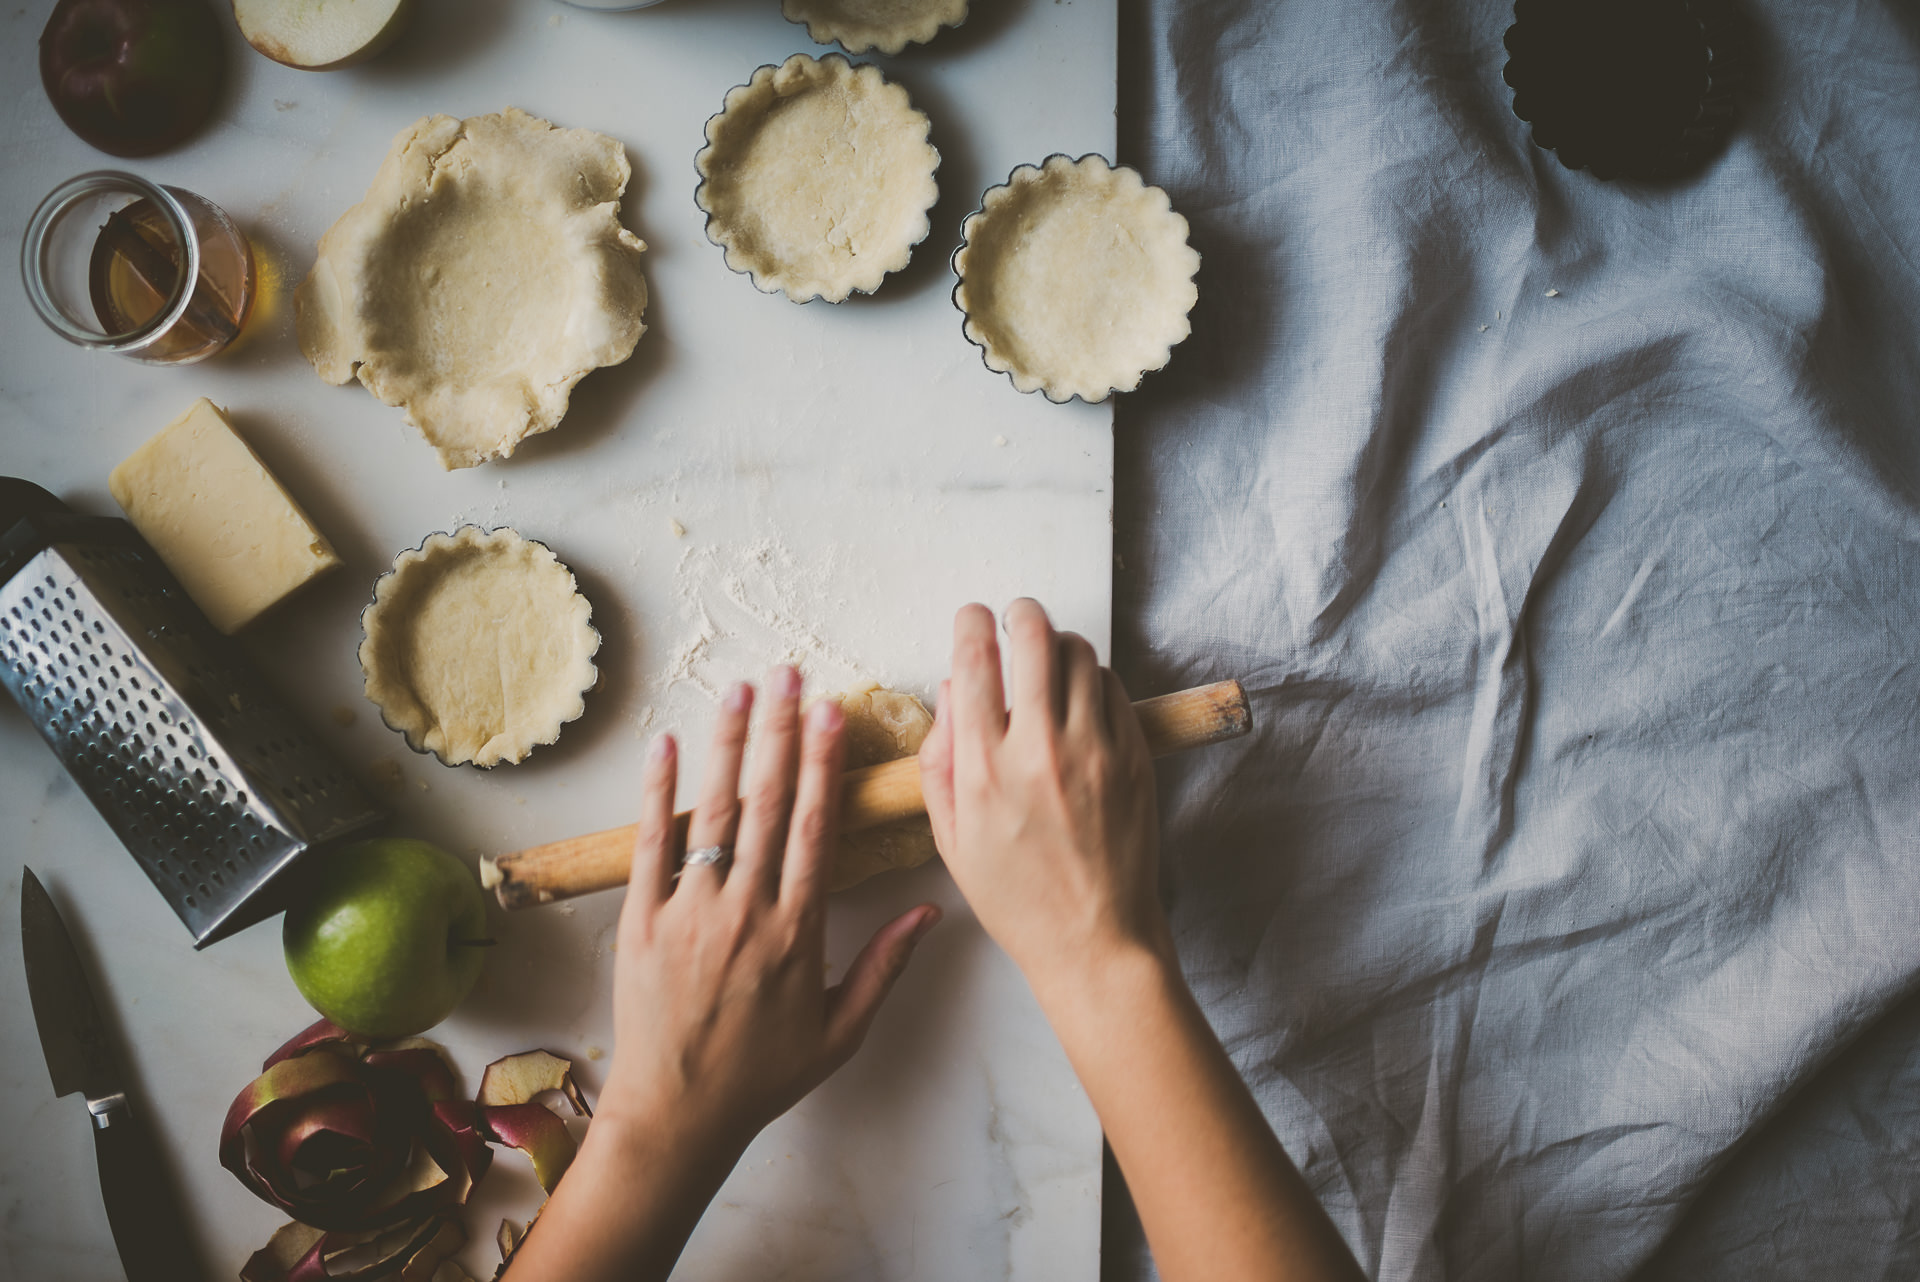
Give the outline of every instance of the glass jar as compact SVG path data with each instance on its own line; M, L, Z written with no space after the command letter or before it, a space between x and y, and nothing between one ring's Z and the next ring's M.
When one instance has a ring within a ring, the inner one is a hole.
M243 330L255 297L255 267L250 244L224 211L200 196L117 171L95 171L71 179L50 193L31 216L22 245L22 272L28 298L43 321L59 335L80 346L154 364L185 364L207 359L227 347Z

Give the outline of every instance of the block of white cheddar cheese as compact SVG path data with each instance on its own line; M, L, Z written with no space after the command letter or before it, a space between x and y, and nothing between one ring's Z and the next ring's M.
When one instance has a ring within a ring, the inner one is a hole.
M111 472L109 489L128 517L216 627L229 636L304 584L341 562L326 539L213 403L203 397Z

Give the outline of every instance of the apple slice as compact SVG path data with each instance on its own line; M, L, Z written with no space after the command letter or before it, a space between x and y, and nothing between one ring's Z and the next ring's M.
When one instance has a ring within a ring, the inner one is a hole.
M243 36L254 49L273 60L298 69L322 71L348 67L382 50L396 35L410 6L410 0L232 0L235 17Z

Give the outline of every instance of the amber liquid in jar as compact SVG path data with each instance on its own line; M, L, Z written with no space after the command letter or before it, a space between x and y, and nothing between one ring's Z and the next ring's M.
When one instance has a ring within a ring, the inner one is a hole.
M176 302L186 262L185 247L178 242L169 218L148 199L139 199L110 215L93 246L88 269L89 295L101 325L110 334L128 334L146 325ZM243 330L254 299L254 267L250 245L220 210L197 198L185 197L200 255L199 274L185 309L177 321L140 356L145 360L167 363L201 360L227 347Z

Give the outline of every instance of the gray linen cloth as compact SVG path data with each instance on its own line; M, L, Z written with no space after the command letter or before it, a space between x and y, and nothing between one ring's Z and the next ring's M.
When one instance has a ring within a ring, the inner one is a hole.
M1192 338L1118 410L1117 655L1136 696L1235 675L1255 693L1255 738L1162 764L1167 890L1184 965L1219 1034L1370 1275L1382 1279L1913 1276L1920 1010L1900 1006L1920 967L1920 519L1920 5L1882 0L1752 2L1762 80L1732 145L1702 176L1667 190L1595 180L1533 147L1500 76L1511 6L1477 0L1146 0L1124 16L1123 156L1170 192L1204 258ZM1108 1276L1151 1270L1115 1196Z

